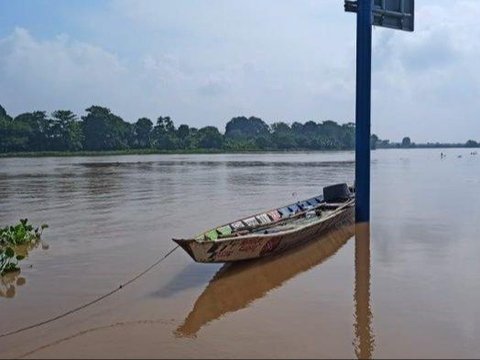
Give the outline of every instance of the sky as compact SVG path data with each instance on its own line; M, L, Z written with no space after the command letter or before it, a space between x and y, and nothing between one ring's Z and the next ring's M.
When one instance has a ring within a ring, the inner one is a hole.
M197 127L213 125L223 131L226 122L236 116L257 116L270 124L277 121L295 122L334 120L340 123L353 122L355 114L355 14L343 12L343 0L134 0L0 0L0 104L13 116L26 111L69 109L81 116L90 105L106 106L130 123L145 115L154 121L160 116L170 116L177 126L183 123ZM415 142L464 142L469 139L480 140L480 40L480 0L416 0L415 29L413 33L375 27L373 31L372 89L372 131L381 138L397 141L408 135Z

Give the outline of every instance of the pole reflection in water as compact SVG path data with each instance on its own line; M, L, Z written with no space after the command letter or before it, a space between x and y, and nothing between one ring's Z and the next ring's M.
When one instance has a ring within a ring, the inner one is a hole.
M226 264L217 272L203 292L196 301L192 310L183 323L175 332L176 336L183 337L194 337L202 326L230 312L234 312L247 307L252 302L263 297L271 290L281 286L285 282L323 262L337 252L354 234L354 225L351 221L317 239L278 255L246 262Z
M355 353L358 359L371 359L375 346L375 342L372 327L372 311L370 301L370 228L368 223L355 224L355 287L354 291L355 313L355 322L354 326L355 334L355 338L354 345Z

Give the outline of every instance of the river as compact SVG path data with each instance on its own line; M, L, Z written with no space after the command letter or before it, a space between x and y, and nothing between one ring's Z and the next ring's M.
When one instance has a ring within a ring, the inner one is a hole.
M480 156L471 155L470 149L373 150L372 155L372 215L369 229L346 226L285 254L251 263L226 266L219 264L197 264L179 249L152 271L102 302L45 326L0 339L0 357L164 357L168 358L205 357L278 357L282 358L355 357L476 357L480 351L480 280ZM175 247L171 237L188 237L219 224L322 193L322 186L338 182L354 182L354 152L307 152L289 153L18 158L0 158L0 227L26 217L34 224L49 223L43 235L49 249L35 248L22 263L22 272L0 282L0 334L55 316L118 287ZM440 151L448 155L441 160Z

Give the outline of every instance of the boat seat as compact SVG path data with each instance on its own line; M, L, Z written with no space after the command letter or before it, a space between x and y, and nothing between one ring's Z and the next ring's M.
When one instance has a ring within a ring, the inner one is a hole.
M272 220L273 221L277 221L281 219L282 217L282 216L278 210L274 210L267 213L267 214Z
M320 202L315 198L311 198L311 199L306 200L306 202L313 206L317 206Z
M308 209L312 207L313 206L306 201L303 201L299 203L299 206L304 210Z
M256 218L261 224L267 224L271 222L272 221L269 216L265 213L264 214L258 215L257 214Z
M238 221L236 222L230 224L230 225L234 231L238 230L245 227L244 223L240 222L242 221Z
M229 225L225 225L227 226L220 227L215 230L221 235L225 235L224 236L233 234L232 233L232 229Z
M323 203L324 201L323 195L319 195L321 196L318 196L315 198L319 203Z
M290 217L293 213L288 207L286 207L278 209L278 211L281 215L282 218L286 218Z
M259 223L255 217L250 217L252 218L243 219L242 221L248 226L250 226L250 227L259 225Z
M294 214L302 211L302 208L297 204L291 204L293 205L289 205L288 207Z
M216 229L209 231L206 233L205 234L205 238L208 240L216 241L214 240L218 239L218 234Z

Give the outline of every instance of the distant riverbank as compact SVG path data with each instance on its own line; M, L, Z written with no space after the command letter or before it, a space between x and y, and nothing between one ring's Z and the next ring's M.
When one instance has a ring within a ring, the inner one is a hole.
M203 149L191 150L173 150L171 151L167 150L145 149L128 149L126 150L98 151L74 151L70 152L62 151L49 151L27 152L0 153L0 158L17 157L67 157L90 156L105 156L128 155L138 155L161 154L207 154L226 153L226 151L216 150L207 150ZM248 153L252 151L244 151Z
M178 155L201 154L242 154L263 153L293 153L306 152L311 153L320 152L354 151L354 149L349 149L313 150L309 149L281 150L276 149L264 150L232 150L210 149L158 150L160 149L128 149L124 150L100 151L74 151L70 152L64 151L48 151L26 152L22 152L0 153L0 158L29 157L60 157L105 156L132 155ZM390 147L386 148L372 149L373 151L378 150L387 150L404 149L408 150L417 149L435 149L439 150L443 149L460 148L471 148L466 146L452 146L447 145L443 147L424 147L420 146L404 148L398 147L400 148Z
M210 149L167 150L149 149L128 149L124 150L100 151L75 151L71 152L57 151L20 152L4 153L0 153L0 158L27 157L71 157L94 156L107 156L130 155L176 155L207 154L235 154L268 153L287 153L310 152L326 152L343 151L341 150L277 150L232 150ZM342 150L345 151L353 151L351 150Z

